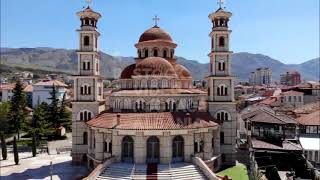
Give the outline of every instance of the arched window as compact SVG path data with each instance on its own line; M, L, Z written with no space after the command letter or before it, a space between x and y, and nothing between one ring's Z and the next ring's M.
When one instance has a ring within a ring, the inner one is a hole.
M90 70L91 66L90 67L90 62L88 60L87 65L87 66L86 70Z
M85 19L85 25L89 25L89 19Z
M92 113L91 112L87 110L84 110L80 112L79 115L78 119L81 121L87 121L92 119Z
M90 40L89 36L84 36L84 46L89 46L90 44Z
M217 95L220 96L227 96L228 94L228 89L226 85L221 85L217 87Z
M167 58L167 50L165 48L163 51L163 58Z
M86 62L83 62L82 65L82 69L84 70L88 69L86 67Z
M141 50L138 50L138 58L141 58Z
M222 35L219 39L219 45L220 47L224 47L225 45L225 39Z
M225 71L225 62L223 61L219 61L218 66L218 70L221 71Z
M88 134L89 133L85 132L83 134L83 144L86 145L88 144Z
M227 111L221 110L223 111L218 111L216 115L216 119L221 122L228 121L232 118L231 117L230 115Z
M159 163L160 159L160 143L159 138L155 136L152 136L148 138L147 143L147 149L146 147L147 153L147 163Z
M127 136L125 136L122 140L122 161L127 162L131 162L129 163L133 162L134 152L134 142L132 138L133 137Z
M141 88L148 88L148 84L146 79L142 79L141 82Z
M151 82L151 88L158 88L158 83L157 79L152 79Z
M162 88L169 88L169 83L167 79L163 79L162 82Z
M148 49L144 49L144 57L148 57L149 56L148 53Z
M136 103L136 110L140 111L145 109L145 106L146 104L144 99L141 98L137 100Z
M153 55L154 57L158 57L158 49L154 49L153 51Z
M175 136L172 142L172 161L175 162L182 162L184 159L184 140L182 136Z
M171 50L171 58L174 58L174 50Z
M86 84L83 84L80 89L81 96L82 95L90 95L91 93L91 89L90 85Z

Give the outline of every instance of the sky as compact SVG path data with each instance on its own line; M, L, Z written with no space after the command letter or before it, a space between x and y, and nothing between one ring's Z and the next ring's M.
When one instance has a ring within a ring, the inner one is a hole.
M109 54L117 56L136 56L136 50L134 46L143 32L154 25L153 17L157 14L160 19L159 26L168 32L177 44L176 55L204 63L209 62L208 54L210 50L210 40L209 35L212 25L207 16L218 8L217 0L93 0L91 7L103 15L98 24L98 29L101 34L100 43L100 49ZM236 52L244 52L264 54L288 64L301 63L319 56L319 0L226 0L225 6L227 11L234 13L229 24L232 31L231 38L231 51ZM81 23L75 14L88 4L83 0L1 0L1 47L10 47L14 48L27 47L47 47L73 49L78 48L78 35L76 31Z

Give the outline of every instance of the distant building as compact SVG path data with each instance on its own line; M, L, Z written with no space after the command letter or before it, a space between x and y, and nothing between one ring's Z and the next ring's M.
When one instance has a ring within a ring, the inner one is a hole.
M286 91L288 92L281 93L281 104L285 107L298 107L303 105L304 103L304 94L302 92L292 91Z
M280 77L280 82L282 85L293 86L297 85L301 83L301 76L299 72L295 71L290 71L292 72L286 72L285 74L281 74Z
M310 161L316 164L320 165L320 123L319 119L320 115L320 110L318 110L314 112L306 115L300 116L302 117L297 118L298 123L299 121L300 129L300 133L299 140L304 150L305 157Z
M0 102L3 102L10 101L10 100L13 95L13 90L15 86L15 84L0 84Z
M43 102L45 102L49 104L51 103L51 100L49 98L51 97L50 92L52 91L52 87L55 86L57 91L57 97L60 99L62 99L64 94L67 90L67 85L59 81L55 80L45 80L47 81L42 81L37 83L33 85L32 100L32 107L34 108L39 104Z
M272 72L270 68L257 68L255 72L251 72L249 79L249 83L252 85L263 85L263 84L267 85L271 84L272 78Z

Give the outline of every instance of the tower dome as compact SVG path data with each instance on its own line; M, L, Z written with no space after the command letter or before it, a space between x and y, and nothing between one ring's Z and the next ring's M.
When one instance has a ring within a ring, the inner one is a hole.
M159 27L157 26L155 26L145 31L140 37L139 42L153 41L157 40L162 41L172 42L172 39L168 33Z

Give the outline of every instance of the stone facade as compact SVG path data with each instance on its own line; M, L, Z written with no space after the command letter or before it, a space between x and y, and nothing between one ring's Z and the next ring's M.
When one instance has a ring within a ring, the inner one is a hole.
M229 12L226 12L221 8L209 15L209 19L212 21L213 25L212 31L209 36L212 38L212 46L210 54L209 52L210 62L210 75L207 79L208 83L208 110L214 118L218 120L220 124L220 148L222 165L234 165L235 163L236 129L237 130L236 124L237 120L236 103L234 99L234 78L231 74L231 57L232 53L229 49L230 34L231 32L228 27L229 18L233 15Z

